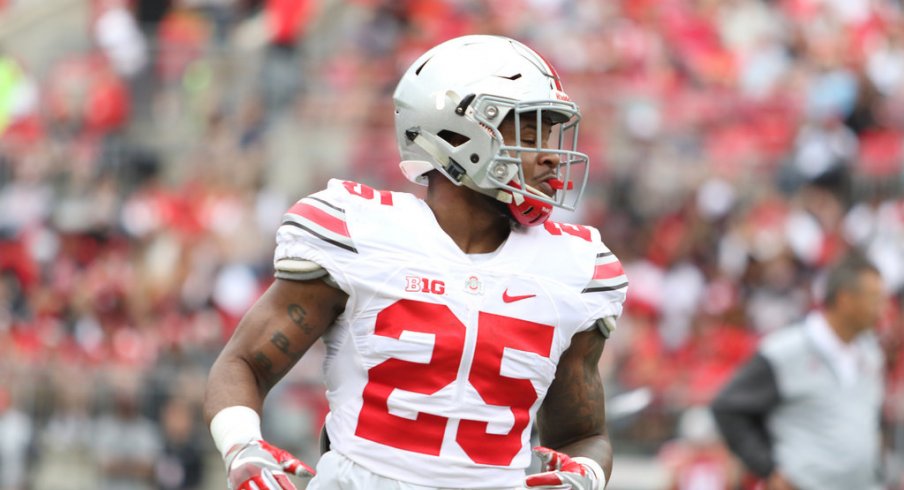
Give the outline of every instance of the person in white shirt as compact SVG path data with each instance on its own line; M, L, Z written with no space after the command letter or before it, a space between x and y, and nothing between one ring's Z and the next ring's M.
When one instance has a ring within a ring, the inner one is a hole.
M884 357L873 330L879 320L886 298L882 278L876 267L857 253L852 253L829 269L825 281L825 297L822 307L811 312L800 324L781 329L764 338L757 353L738 371L712 402L712 410L721 432L729 446L749 470L763 480L766 490L825 490L874 489L879 487L880 439L880 421L884 387Z

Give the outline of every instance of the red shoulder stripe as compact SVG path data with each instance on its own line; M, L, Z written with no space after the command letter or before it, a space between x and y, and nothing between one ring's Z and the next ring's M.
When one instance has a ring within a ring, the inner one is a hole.
M596 265L594 271L592 280L600 280L611 279L623 275L624 271L620 262L617 260L606 264Z
M350 237L346 222L327 213L313 206L300 201L290 208L288 213L297 215L318 225L326 229L345 237Z

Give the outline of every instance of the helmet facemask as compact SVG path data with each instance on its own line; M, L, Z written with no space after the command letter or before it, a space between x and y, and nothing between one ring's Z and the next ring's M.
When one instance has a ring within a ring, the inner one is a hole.
M499 143L498 148L483 172L471 177L480 192L486 193L507 204L515 220L526 227L544 223L554 207L570 210L575 210L585 189L589 170L587 155L577 150L580 115L575 103L553 100L513 102L492 96L482 96L475 100L475 119L493 135L493 139ZM494 124L481 114L497 112L499 106L506 107L515 132L506 141L500 130L501 123ZM526 175L522 160L526 157L535 159L534 175ZM558 160L557 166L543 162L551 157ZM550 177L538 183L533 180L537 176ZM543 181L549 187L544 189Z

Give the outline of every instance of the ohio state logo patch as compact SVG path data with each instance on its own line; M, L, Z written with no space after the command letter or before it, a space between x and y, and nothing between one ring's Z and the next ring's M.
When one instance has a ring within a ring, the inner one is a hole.
M471 275L466 279L465 284L465 291L471 294L480 295L478 294L483 294L483 284L476 275Z

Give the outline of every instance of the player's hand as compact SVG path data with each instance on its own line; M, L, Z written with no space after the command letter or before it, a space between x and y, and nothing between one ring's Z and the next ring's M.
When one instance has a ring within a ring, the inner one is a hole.
M284 450L271 445L262 439L245 444L233 446L226 454L227 480L230 490L296 490L295 486L288 480L287 473L302 477L309 477L315 474L314 470L307 465Z
M525 487L529 489L560 489L583 490L601 490L602 487L595 474L586 466L573 460L567 455L542 446L534 447L534 453L538 456L545 471L525 478Z

